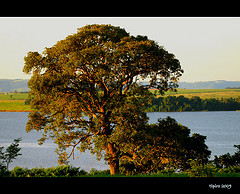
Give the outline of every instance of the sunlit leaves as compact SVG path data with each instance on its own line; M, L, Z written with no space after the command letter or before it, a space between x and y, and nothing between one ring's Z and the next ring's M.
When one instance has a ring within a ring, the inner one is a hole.
M211 152L208 148L205 143L206 137L198 134L194 134L190 137L190 129L178 123L172 118L168 117L165 119L159 119L158 123L149 125L144 125L141 130L134 134L132 133L128 141L126 141L126 152L120 161L122 165L124 173L132 173L128 171L131 171L141 173L158 172L156 171L170 168L181 169L185 169L189 167L189 159L198 160L205 162L207 162Z
M76 34L69 35L63 40L58 41L56 44L49 48L45 48L44 53L31 52L24 58L25 64L23 71L28 74L32 73L32 76L28 84L31 90L30 95L34 96L31 105L34 111L29 114L29 120L27 124L27 131L36 130L43 130L45 134L43 135L42 142L48 138L52 138L55 142L59 146L57 152L60 156L60 163L68 162L66 148L72 148L71 156L75 148L84 151L88 149L99 158L104 154L106 160L116 161L130 150L130 145L125 144L142 126L146 124L148 119L144 111L144 107L149 103L151 94L148 90L150 88L158 88L161 93L170 89L174 89L177 85L178 79L183 72L179 62L173 54L169 53L155 42L149 39L145 36L131 36L122 28L109 25L99 25L95 24L79 28ZM144 79L148 78L149 83L145 85L140 85L139 78Z

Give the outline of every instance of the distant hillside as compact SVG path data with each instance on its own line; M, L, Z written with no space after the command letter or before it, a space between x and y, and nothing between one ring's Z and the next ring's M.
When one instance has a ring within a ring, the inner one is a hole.
M228 87L232 88L239 87L240 87L240 81L230 81L220 80L218 80L216 81L197 82L179 82L179 88L192 89L224 89Z
M234 81L216 80L218 81L213 81L195 82L179 82L179 88L186 89L224 89L229 87L231 88L240 87L240 81ZM0 79L0 92L13 92L16 90L19 92L24 92L29 91L27 84L29 80L27 79Z
M29 91L28 85L27 84L29 80L27 79L0 79L0 92L14 92L16 90L18 92L24 92Z

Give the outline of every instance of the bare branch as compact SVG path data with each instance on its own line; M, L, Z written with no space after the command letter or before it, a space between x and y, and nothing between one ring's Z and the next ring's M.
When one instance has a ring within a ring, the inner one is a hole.
M67 158L69 159L73 154L73 159L75 159L74 156L74 152L75 148L80 142L93 135L94 134L88 134L78 140L74 145L72 144L66 144L66 146L72 146L73 147L69 156Z

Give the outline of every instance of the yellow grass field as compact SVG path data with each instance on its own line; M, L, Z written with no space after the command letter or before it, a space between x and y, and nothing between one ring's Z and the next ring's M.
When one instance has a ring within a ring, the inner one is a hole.
M30 105L26 105L24 104L24 100L0 100L0 112L27 112L31 111Z
M28 94L26 93L0 93L0 112L26 112L31 111L30 105L25 105L25 99L27 98Z

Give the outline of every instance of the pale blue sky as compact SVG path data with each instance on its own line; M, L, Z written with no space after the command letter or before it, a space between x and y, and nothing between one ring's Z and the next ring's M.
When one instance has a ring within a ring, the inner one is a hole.
M23 59L26 55L28 51L35 51L42 52L45 47L50 47L58 41L63 39L68 35L76 33L77 29L88 24L110 24L124 28L128 32L132 35L146 35L151 39L156 41L170 52L174 53L176 57L180 60L182 67L185 72L180 81L206 81L219 80L240 81L240 17L220 18L210 18L206 17L202 18L188 18L182 17L178 18L172 17L149 17L145 18L137 17L112 17L102 18L90 17L86 18L84 17L74 18L70 17L64 18L47 18L49 17L39 18L34 17L32 18L6 18L2 17L0 20L0 79L27 79L31 77L24 74L22 70L24 63Z

